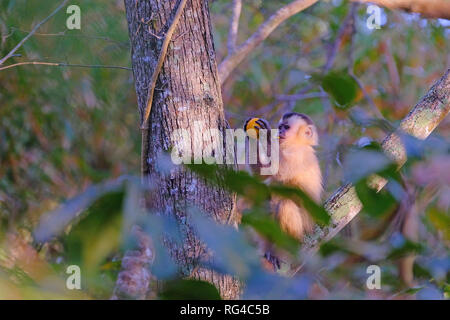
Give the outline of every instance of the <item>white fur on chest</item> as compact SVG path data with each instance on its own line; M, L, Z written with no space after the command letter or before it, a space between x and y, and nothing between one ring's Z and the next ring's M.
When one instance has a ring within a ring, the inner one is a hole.
M274 177L274 179L285 184L292 185L300 188L316 201L320 201L320 197L322 190L322 180L320 168L318 164L318 161L313 148L309 146L295 146L297 147L285 148L280 148L280 165L278 173Z

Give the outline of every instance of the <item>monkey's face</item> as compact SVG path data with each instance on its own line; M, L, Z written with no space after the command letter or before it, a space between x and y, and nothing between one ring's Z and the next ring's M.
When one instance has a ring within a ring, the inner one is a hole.
M280 144L283 145L287 144L290 145L296 144L297 145L317 145L318 141L317 133L314 124L312 124L310 120L308 121L299 116L291 116L288 118L284 117L281 119L278 127L279 131Z

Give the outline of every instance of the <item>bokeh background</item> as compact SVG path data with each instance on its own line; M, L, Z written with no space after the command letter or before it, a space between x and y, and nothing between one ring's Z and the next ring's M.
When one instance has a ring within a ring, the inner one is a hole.
M44 213L54 210L66 201L86 191L90 186L126 175L139 175L140 149L139 118L132 74L129 70L100 68L79 68L44 66L20 66L0 71L0 238L4 248L0 250L0 298L84 297L105 298L110 297L120 264L120 250L114 247L103 256L98 284L76 293L57 287L64 277L64 267L69 261L65 240L56 239L42 248L33 245L32 233ZM359 5L356 10L355 29L342 29L351 6L346 1L323 1L284 22L235 70L223 86L223 101L228 121L232 127L240 127L248 116L263 116L275 124L282 113L292 110L310 115L319 127L321 146L318 151L325 178L326 197L351 177L351 151L373 141L381 141L390 128L394 128L450 65L450 20L423 19L418 15L382 9L382 29L368 30L366 5ZM390 208L364 210L323 253L317 264L324 273L298 282L302 288L317 280L321 284L314 297L378 298L448 298L450 222L448 210L450 199L449 119L446 118L424 145L420 144L417 157L402 169L404 188L416 202L407 209L415 208L418 227L412 242L393 225L405 192ZM65 24L68 15L63 10L41 28L8 62L43 61L73 64L131 66L129 41L123 1L98 0L94 1L74 1L81 9L81 30L67 30ZM0 0L0 57L4 56L40 21L58 5L60 1ZM243 42L278 8L289 1L244 0L237 42ZM231 0L210 1L217 58L219 62L226 56ZM367 291L364 285L367 262L383 261L383 291ZM415 283L407 286L399 280L399 258L412 253L419 255L412 267ZM361 154L356 163L367 163L369 173L380 169ZM311 297L311 290L299 290L294 298ZM345 83L345 89L335 88L335 83Z

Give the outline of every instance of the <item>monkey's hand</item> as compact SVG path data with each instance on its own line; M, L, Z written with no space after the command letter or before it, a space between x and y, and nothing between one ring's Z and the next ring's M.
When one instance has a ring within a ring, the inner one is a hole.
M268 177L260 175L261 171L261 168L270 167L271 134L271 128L267 120L260 118L248 118L244 125L244 130L247 134L245 153L246 153L246 164L248 164L253 174L265 179ZM263 135L261 129L265 131Z
M244 126L244 130L248 135L251 138L255 139L259 138L259 131L260 129L264 129L268 131L268 136L270 133L270 129L271 129L269 124L266 119L260 118L248 118L245 123Z

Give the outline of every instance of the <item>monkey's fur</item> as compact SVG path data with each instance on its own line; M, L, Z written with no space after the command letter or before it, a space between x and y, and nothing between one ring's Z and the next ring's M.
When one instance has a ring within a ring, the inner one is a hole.
M313 200L319 203L323 189L322 182L322 176L318 160L315 153L314 146L318 146L318 135L317 130L313 122L308 116L298 113L285 113L279 121L279 169L277 173L270 177L272 181L278 182L286 185L299 188L303 191ZM304 235L312 231L314 223L310 215L305 208L297 205L294 201L276 196L273 196L271 200L271 211L279 222L282 229L286 232L300 241L302 240ZM256 122L256 128L271 130L267 121L261 119ZM262 166L258 161L257 166L251 166L253 173ZM248 119L243 129L248 130L247 125L250 119ZM270 135L268 140L270 144Z

